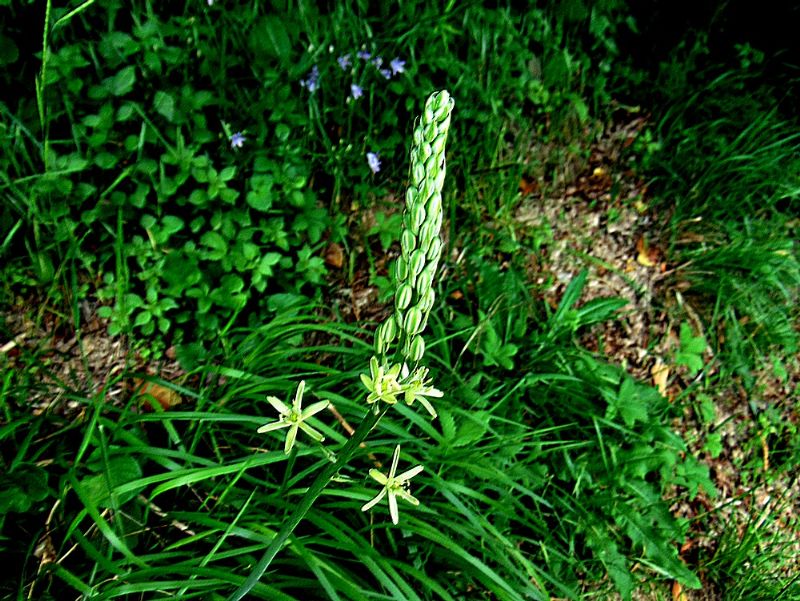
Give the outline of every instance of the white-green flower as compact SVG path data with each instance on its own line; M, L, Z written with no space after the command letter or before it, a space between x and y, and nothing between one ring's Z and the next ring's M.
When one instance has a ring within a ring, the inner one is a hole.
M359 374L362 382L369 392L367 399L367 404L372 404L381 401L391 404L397 403L397 397L404 391L398 380L401 370L401 365L397 364L387 368L387 366L379 363L376 357L373 356L370 360L370 376L363 374Z
M289 428L286 438L284 449L285 453L289 454L295 442L298 430L301 429L313 439L318 442L322 442L325 438L319 431L307 424L305 420L328 407L329 401L316 402L305 409L300 408L305 387L305 381L301 381L297 388L292 406L288 407L276 397L268 395L267 400L280 414L279 420L260 427L256 432L264 433L287 427Z
M371 469L368 474L383 486L378 495L362 507L361 511L367 511L377 504L388 494L388 499L391 518L393 523L397 526L399 519L397 500L398 496L415 506L419 506L419 501L409 493L409 480L424 470L424 466L419 465L397 476L395 474L399 458L400 446L396 445L388 477L376 469Z
M427 397L440 398L443 396L443 392L429 385L430 381L426 381L428 372L428 368L422 367L418 367L407 381L403 385L405 403L410 406L417 400L428 412L432 418L436 418L437 414Z

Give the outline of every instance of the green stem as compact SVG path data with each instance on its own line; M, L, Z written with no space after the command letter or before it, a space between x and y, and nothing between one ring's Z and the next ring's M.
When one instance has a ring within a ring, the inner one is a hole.
M281 548L297 526L302 520L330 481L350 460L359 446L365 439L387 410L383 408L379 413L369 412L338 455L338 459L320 472L294 511L272 540L259 561L243 584L234 592L228 601L240 601L257 584Z

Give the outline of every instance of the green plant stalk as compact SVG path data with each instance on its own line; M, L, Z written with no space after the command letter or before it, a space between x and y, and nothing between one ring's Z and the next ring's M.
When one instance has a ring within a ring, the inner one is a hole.
M378 413L368 412L359 426L338 455L337 460L320 472L293 512L272 540L259 561L243 584L229 597L229 601L238 601L245 597L259 581L275 557L294 530L310 509L313 504L331 480L349 462L356 450L376 425L388 408L388 406Z

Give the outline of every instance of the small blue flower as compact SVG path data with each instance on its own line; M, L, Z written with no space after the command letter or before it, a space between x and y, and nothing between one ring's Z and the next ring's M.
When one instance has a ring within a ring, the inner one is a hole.
M351 66L351 57L349 53L337 58L337 61L341 69L345 71Z
M306 79L300 81L300 85L308 90L310 93L314 93L318 87L319 77L319 70L317 66L318 65L314 65L308 75Z
M383 63L383 61L382 57L378 56L371 60L373 65L377 68L381 67Z
M391 70L393 75L396 75L405 72L405 61L398 58L394 58L390 63Z
M388 80L389 79L391 79L392 75L392 71L388 69L380 69L379 71L384 78Z
M363 94L363 88L359 86L356 84L351 84L350 89L351 87L351 94L353 99L357 99L361 97Z
M241 148L246 140L246 138L242 132L236 132L230 136L230 142L232 148Z
M371 54L367 51L366 50L362 50L357 53L357 57L362 60L368 60L371 58Z
M367 152L366 156L369 167L374 174L379 172L381 167L381 162L377 153Z

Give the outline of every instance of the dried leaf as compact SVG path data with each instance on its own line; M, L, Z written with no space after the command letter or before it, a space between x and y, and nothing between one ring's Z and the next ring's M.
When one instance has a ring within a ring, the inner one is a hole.
M653 381L659 392L663 397L667 397L667 384L670 368L658 359L655 364L651 369L651 374Z
M141 398L142 403L145 410L151 411L155 410L153 402L158 402L162 410L167 410L175 406L180 404L182 400L179 394L174 390L153 382L147 382L135 377L134 382L134 396Z
M537 193L539 188L538 183L535 179L529 179L523 176L519 184L519 191L523 197Z
M672 587L672 601L688 601L688 598L683 590L682 585L678 582L674 580Z
M344 255L342 247L336 243L330 243L325 250L324 257L325 263L329 266L338 269L342 268L344 260Z
M638 253L637 258L637 262L642 265L648 267L653 267L658 264L659 252L655 247L649 247L644 237L645 236L640 236L636 244L636 249Z

